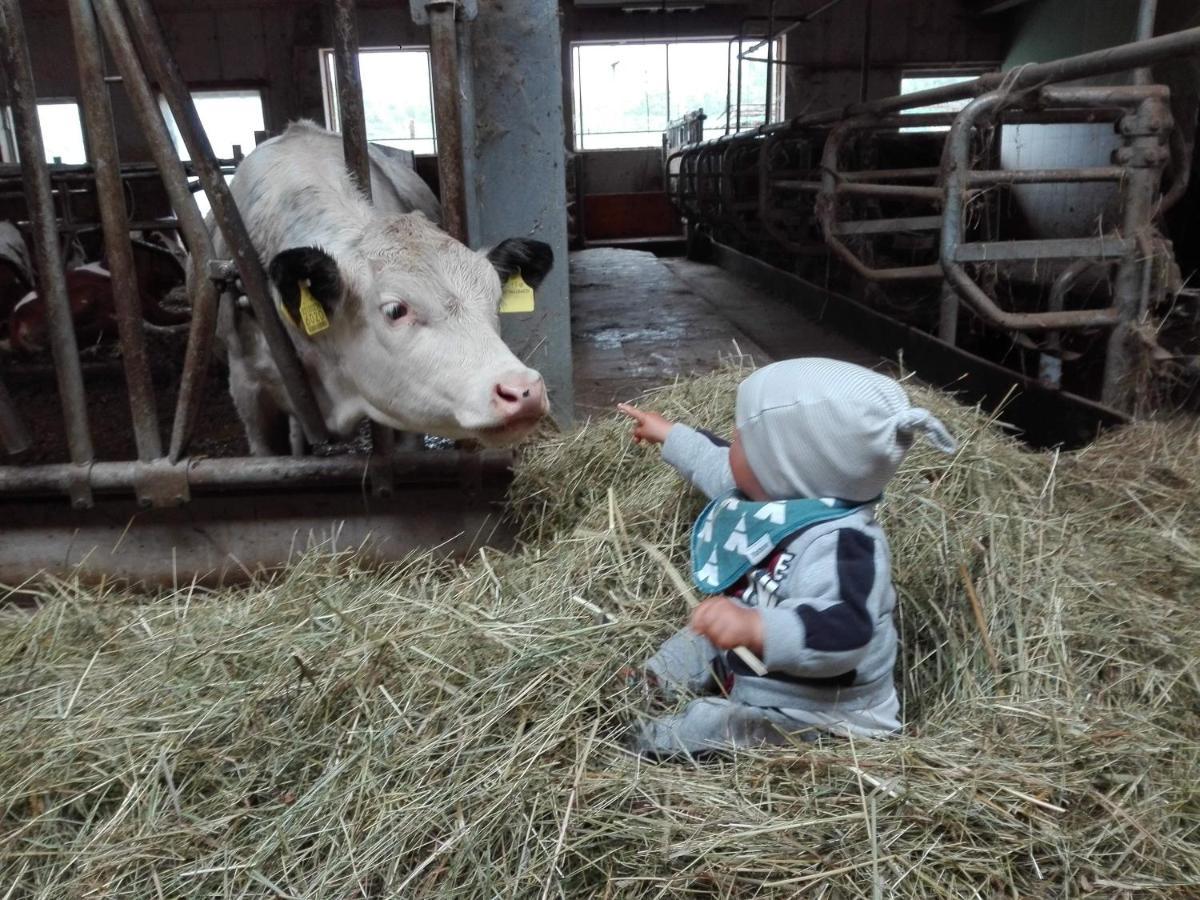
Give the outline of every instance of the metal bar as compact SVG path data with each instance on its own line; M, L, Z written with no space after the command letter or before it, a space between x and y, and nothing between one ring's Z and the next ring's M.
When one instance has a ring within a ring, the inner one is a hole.
M1088 182L1121 181L1127 173L1124 168L1117 166L1075 168L1010 170L974 170L969 173L968 183L973 186L1055 183L1079 183Z
M451 0L436 0L427 6L430 26L430 48L434 95L434 109L436 124L440 196L444 229L460 241L467 241L462 129L457 48L456 3Z
M873 0L864 0L864 28L861 61L860 90L860 102L867 102L869 91L870 49L872 36L873 16Z
M339 117L346 165L367 198L371 198L370 164L359 61L359 46L356 17L355 0L334 0L333 10Z
M198 410L198 398L208 369L216 314L216 290L207 277L207 262L212 256L211 238L196 205L187 181L186 167L179 160L145 76L140 68L131 38L114 0L94 0L102 28L143 134L146 138L169 200L178 217L178 225L189 246L192 319L168 457L173 462L183 456Z
M866 170L846 172L839 172L839 179L844 182L871 182L934 179L940 176L941 168L923 168L894 169L886 170Z
M946 142L946 176L940 256L947 281L961 300L969 304L980 317L995 327L1015 331L1047 331L1114 326L1119 320L1116 308L1054 312L1015 313L1002 310L974 280L959 261L958 255L965 241L965 213L971 157L970 148L976 122L1012 99L1010 92L993 92L977 98L961 110ZM940 333L949 334L957 315L957 305L944 296L941 311ZM1042 246L1052 242L1029 242Z
M200 458L185 460L176 466L186 478L189 489L200 492L240 489L295 487L328 487L338 484L360 484L367 473L368 460L362 456L337 455L329 456L288 457ZM512 453L505 451L473 452L447 450L436 453L417 451L397 451L390 459L397 482L404 485L461 484L507 473L511 469ZM66 492L72 484L76 467L62 464L30 466L0 466L0 494L40 494ZM163 464L121 461L95 463L90 467L88 481L94 492L127 492L149 469L159 470Z
M770 39L767 44L767 64L764 101L764 124L769 124L771 120L771 109L775 70L773 65L774 57L775 39ZM775 4L777 0L770 0L768 14L768 36L774 33Z
M1125 154L1129 162L1129 174L1123 184L1121 233L1131 237L1135 248L1144 242L1151 227L1165 158L1161 145L1163 123L1170 120L1166 101L1159 96L1145 99L1135 114L1121 124L1126 143L1118 155ZM1103 402L1124 411L1132 411L1136 403L1138 364L1146 353L1145 344L1137 335L1139 325L1146 311L1143 307L1143 266L1151 261L1142 259L1136 249L1132 249L1120 261L1114 284L1114 300L1120 322L1109 337L1101 395Z
M734 132L735 137L741 130L742 86L742 69L743 65L742 54L742 44L744 41L744 21L739 24L738 41L738 52L736 57L737 73L736 121Z
M80 97L90 147L94 155L97 198L102 225L135 441L139 460L148 461L162 456L162 445L154 392L145 345L142 306L131 249L123 183L120 176L118 152L97 24L90 0L67 0L80 79Z
M938 187L915 186L849 182L838 180L834 188L836 193L847 195L889 197L941 201L944 191ZM776 189L818 193L823 190L822 182L808 181L779 180L771 184Z
M57 228L43 143L36 110L36 94L26 36L18 0L0 0L0 60L9 86L9 99L24 176L26 200L31 220L38 288L46 309L50 339L70 454L76 473L94 459L77 345L74 333L62 259L57 241ZM71 493L73 504L78 507L91 506L90 492L76 480Z
M188 149L212 207L212 214L236 263L248 298L278 370L294 414L301 423L310 442L316 443L328 440L328 432L294 346L276 312L265 271L245 224L220 171L192 99L164 36L159 22L145 0L124 0L134 35L142 50L141 57L170 106L179 131Z
M1154 34L1158 0L1141 0L1139 7L1136 36L1136 40L1141 41L1152 38ZM1149 65L1134 69L1133 81L1135 85L1147 85L1153 82L1153 73Z
M840 151L846 136L857 128L858 122L849 119L829 132L822 151L821 168L822 175L814 208L826 243L834 254L851 268L860 277L873 282L936 280L943 276L937 264L879 269L870 267L848 246L840 239L835 230L838 223L838 193L913 197L942 200L942 189L892 185L859 184L840 182Z
M834 225L832 230L834 234L843 235L881 234L910 231L940 231L942 224L942 216L924 216L916 217L849 221L839 222Z
M0 439L9 455L16 455L29 449L32 444L32 439L12 400L2 379L0 379Z
M1002 261L1057 260L1084 258L1098 260L1120 258L1134 251L1135 240L1105 236L1097 238L1079 238L960 243L953 258L957 263L980 263Z
M179 158L145 74L139 63L136 48L115 0L92 0L105 40L122 78L122 83L150 151L168 199L177 217L177 225L187 243L190 258L188 279L192 318L176 404L168 456L171 462L177 462L186 452L200 407L200 400L211 359L218 305L217 288L208 275L208 263L213 257L212 239L188 183L187 167Z
M372 198L371 171L359 61L359 46L355 0L334 0L335 52L338 92L339 115L342 134L344 158L348 169L369 202ZM371 468L370 478L373 491L378 495L390 495L393 488L388 462L395 446L395 437L392 429L371 421L372 457L375 463Z

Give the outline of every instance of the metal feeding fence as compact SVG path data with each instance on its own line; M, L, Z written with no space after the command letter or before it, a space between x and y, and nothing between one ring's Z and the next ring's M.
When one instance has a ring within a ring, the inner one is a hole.
M1156 225L1186 189L1192 151L1173 128L1168 87L1151 83L1151 64L1200 52L1200 28L1151 38L1155 3L1142 5L1140 39L1130 44L941 87L810 114L711 140L675 141L667 158L668 190L690 231L718 242L717 251L748 256L811 281L838 279L839 290L864 296L856 329L871 329L863 315L884 316L931 337L918 343L923 354L965 348L1005 367L1026 388L1090 402L1101 415L1119 420L1141 409L1149 391L1145 377L1147 358L1156 352L1150 315L1180 288L1171 246ZM1006 126L1112 124L1119 143L1108 165L1035 169L1000 164L1002 135ZM1110 185L1115 217L1089 235L1044 237L1013 222L1011 193L1029 185ZM1057 86L1065 82L1134 70L1133 84L1115 86ZM1080 285L1106 281L1109 302L1101 305L1071 292ZM968 103L956 113L905 112L957 99ZM884 325L890 348L913 340ZM1169 166L1173 175L1170 191L1161 194L1162 175Z
M294 427L313 445L330 438L298 355L274 309L266 273L226 182L230 164L217 158L149 0L67 0L80 80L80 101L92 163L69 171L71 178L93 181L114 296L119 348L136 446L136 459L96 461L88 400L67 290L60 233L79 226L60 218L54 203L66 170L45 164L32 67L19 0L0 0L0 61L8 85L39 293L45 308L69 462L0 465L0 507L10 519L0 555L0 582L13 582L41 569L112 574L162 581L197 574L217 578L287 558L300 533L346 545L370 534L391 544L386 555L437 543L464 550L496 528L492 504L507 483L512 455L498 451L425 450L421 440L374 425L370 454L247 458L189 456L213 349L218 305L244 295L256 315L294 411ZM125 200L126 181L148 175L146 164L121 166L110 104L110 82L120 82L129 100L176 219L152 227L177 229L188 249L190 321L169 438L164 444L134 276L130 230L147 224L129 220ZM443 226L454 238L467 239L459 53L461 20L475 17L474 3L413 2L412 19L429 26ZM361 190L370 193L368 146L359 69L354 0L330 0L345 161ZM13 456L30 446L29 429L5 388L0 367L0 441ZM214 258L214 243L188 182L197 177L231 258ZM156 90L169 109L192 161L182 163L159 107ZM146 523L118 560L112 534L134 522ZM352 540L343 521L317 528L317 521L337 521L348 505L362 518ZM362 486L344 502L331 500L330 490L340 485ZM392 505L363 511L363 502L395 495ZM107 46L120 78L106 76L103 46ZM69 498L74 515L54 496Z

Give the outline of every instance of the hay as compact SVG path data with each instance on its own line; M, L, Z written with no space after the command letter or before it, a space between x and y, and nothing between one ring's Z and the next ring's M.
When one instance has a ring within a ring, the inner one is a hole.
M0 610L0 897L383 897L732 896L919 897L1196 896L1200 886L1200 629L1195 597L1200 579L1200 450L1194 425L1139 425L1070 457L1027 453L976 412L921 393L964 441L953 462L922 449L913 454L882 510L893 542L904 653L900 673L908 732L886 744L829 740L820 746L752 753L704 766L643 764L622 751L619 739L639 700L613 676L681 622L685 605L670 577L639 542L650 542L682 565L685 533L698 502L650 452L629 445L626 427L611 420L534 446L521 466L512 504L529 544L518 555L483 554L462 567L418 557L386 573L366 571L351 558L310 554L280 578L238 591L179 590L153 599L68 584L47 585L38 611ZM652 406L710 427L727 429L736 370L728 370L657 393Z

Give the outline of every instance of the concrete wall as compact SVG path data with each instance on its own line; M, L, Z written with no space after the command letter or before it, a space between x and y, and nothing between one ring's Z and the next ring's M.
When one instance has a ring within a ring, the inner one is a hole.
M1002 15L980 16L979 5L955 0L925 0L921 2L895 2L891 0L847 0L829 12L792 32L787 38L787 67L786 116L842 106L860 100L862 58L868 4L871 10L870 69L868 99L898 94L903 69L984 66L995 64L1004 57L1010 40L1011 18Z

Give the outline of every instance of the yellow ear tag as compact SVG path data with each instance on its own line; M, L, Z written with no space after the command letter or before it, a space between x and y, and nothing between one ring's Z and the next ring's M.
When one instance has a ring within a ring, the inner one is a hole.
M300 290L300 303L299 307L302 326L306 334L311 337L329 328L329 321L323 308L315 299L311 293L307 281L301 281L299 286Z
M516 273L510 277L504 285L499 308L499 313L529 313L535 311L535 302L534 291L523 279L520 274Z

